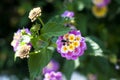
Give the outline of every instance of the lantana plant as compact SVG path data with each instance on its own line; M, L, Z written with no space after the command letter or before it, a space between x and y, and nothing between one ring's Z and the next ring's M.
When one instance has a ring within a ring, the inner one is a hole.
M13 40L11 43L15 52L15 58L18 57L22 59L27 58L28 58L28 64L30 76L30 80L34 80L37 75L44 75L44 76L43 80L63 80L62 77L62 72L58 71L59 69L60 64L56 62L56 61L52 59L53 57L53 55L58 54L67 61L71 61L76 60L81 56L85 53L84 52L87 48L86 44L85 39L82 35L79 29L78 31L74 24L75 20L74 19L74 12L70 11L66 11L62 14L54 17L46 23L44 25L44 23L41 18L41 12L42 12L40 7L36 7L31 10L28 17L31 21L33 24L30 29L26 28L20 29L14 34ZM56 52L58 53L55 53Z

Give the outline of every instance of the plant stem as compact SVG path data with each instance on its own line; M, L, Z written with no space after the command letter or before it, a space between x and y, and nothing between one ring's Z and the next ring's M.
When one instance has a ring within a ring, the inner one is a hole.
M44 24L41 18L38 18L42 25L43 28Z

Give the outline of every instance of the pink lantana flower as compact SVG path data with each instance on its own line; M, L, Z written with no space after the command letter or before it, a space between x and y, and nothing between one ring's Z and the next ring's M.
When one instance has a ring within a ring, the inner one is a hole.
M70 32L62 36L60 36L56 42L57 46L57 50L59 54L60 53L62 57L66 58L68 60L76 60L79 56L83 55L83 54L87 47L86 48L85 38L81 36L81 34L79 30L71 30Z

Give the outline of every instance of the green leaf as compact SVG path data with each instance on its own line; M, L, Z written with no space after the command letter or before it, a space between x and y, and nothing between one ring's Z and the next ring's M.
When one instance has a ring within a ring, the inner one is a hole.
M32 45L35 50L39 50L40 49L48 46L48 42L42 41L44 40L39 40L39 37L34 37L31 39L31 43Z
M86 41L88 49L87 48L87 52L91 55L98 56L105 56L103 54L103 50L100 45L101 44L97 44L100 43L96 38L90 37L86 37ZM102 44L102 46L103 46L103 45Z
M39 41L38 37L35 37L31 38L31 43L34 49L38 49L38 41ZM40 46L40 45L39 44L39 46Z
M75 65L74 67L74 61L72 60L68 60L70 61L66 60L66 62L64 64L62 72L63 72L67 79L68 80L72 79L71 78L72 73L73 73Z
M67 19L57 15L56 16L52 18L47 22L49 23L50 22L61 23L61 24L67 21Z
M52 53L53 51L49 49L44 49L40 51L39 52L30 54L29 60L28 63L30 75L30 80L34 80L34 79L36 76L41 74L42 73L42 69L48 64L52 56Z
M41 29L41 35L40 36L43 39L47 40L47 39L51 38L52 36L60 36L60 35L63 35L66 34L67 32L71 30L67 27L64 26L64 20L63 21L61 21L62 19L59 18L55 18L49 21L47 24L45 24L45 26ZM55 19L55 20L54 19ZM60 20L60 21L59 21ZM59 21L59 22L58 21Z

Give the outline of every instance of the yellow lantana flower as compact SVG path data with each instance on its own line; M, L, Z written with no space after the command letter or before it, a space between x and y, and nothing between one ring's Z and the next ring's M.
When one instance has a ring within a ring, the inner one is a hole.
M80 45L80 42L78 41L74 41L73 44L76 48L77 47Z
M68 51L68 46L64 45L66 46L62 46L61 51L63 53L67 53Z
M92 9L92 11L95 17L96 16L98 18L102 18L106 16L108 10L106 6L101 7L93 6Z
M70 51L74 51L75 47L73 44L70 44L68 47L69 52Z
M76 36L75 40L76 39L78 41L82 40L81 39L81 37L80 36Z
M69 34L68 39L71 43L72 42L75 40L75 35L73 34Z
M65 34L63 37L64 40L67 40L69 35L70 34Z

